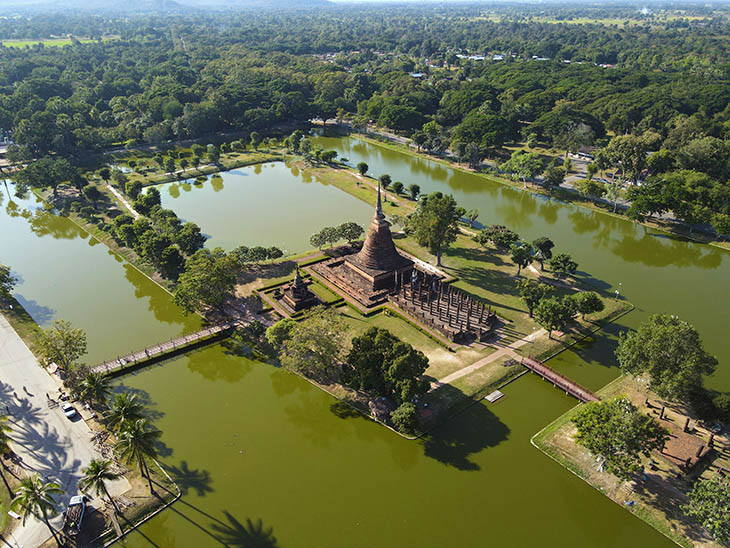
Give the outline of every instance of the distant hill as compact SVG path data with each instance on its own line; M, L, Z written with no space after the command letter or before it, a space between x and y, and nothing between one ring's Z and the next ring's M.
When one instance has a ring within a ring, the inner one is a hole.
M180 0L182 4L189 6L212 8L245 9L253 8L274 9L302 9L332 6L334 4L327 0L223 0Z
M76 11L80 10L106 12L177 12L200 9L230 10L245 9L305 9L332 6L334 3L325 0L182 0L2 0L4 10L15 8L37 12L47 10L60 11L65 9Z

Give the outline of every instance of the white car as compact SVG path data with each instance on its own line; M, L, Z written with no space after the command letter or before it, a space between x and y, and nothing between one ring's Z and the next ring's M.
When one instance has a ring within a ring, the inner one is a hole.
M64 403L61 407L62 410L65 416L69 419L73 419L77 414L77 412L73 406L69 403Z

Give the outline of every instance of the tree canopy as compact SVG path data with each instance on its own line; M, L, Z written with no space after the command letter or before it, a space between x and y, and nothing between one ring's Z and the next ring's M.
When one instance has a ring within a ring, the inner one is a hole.
M466 211L458 205L452 196L436 192L422 198L418 208L409 218L408 227L416 241L421 245L428 248L431 253L436 256L437 265L441 265L441 255L443 250L456 240L459 231L458 222Z
M693 390L702 385L702 375L711 375L719 362L705 350L699 335L692 325L678 317L666 314L655 314L641 324L637 330L620 333L616 356L623 371L636 376L648 374L650 378L649 388L664 398L686 400Z
M631 480L641 467L639 455L649 455L652 451L662 449L670 434L653 418L640 412L627 398L619 397L608 401L588 403L580 407L572 420L577 430L575 437L577 443L584 446L594 455L603 458L603 467L610 473L624 480Z

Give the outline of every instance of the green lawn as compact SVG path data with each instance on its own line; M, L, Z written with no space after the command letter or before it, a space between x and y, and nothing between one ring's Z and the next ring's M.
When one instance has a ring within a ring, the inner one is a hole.
M13 297L6 301L9 306L5 306L1 309L3 315L32 352L37 356L38 350L36 339L41 330L37 324L20 303Z
M45 47L59 47L72 44L72 38L51 38L49 39L6 39L1 41L2 46L19 48L30 47L41 44ZM96 42L96 40L80 38L77 40L81 43L91 43ZM102 41L117 39L117 37L103 37Z
M182 179L191 179L201 175L208 175L250 165L284 159L278 151L249 151L221 154L220 160L217 165L207 165L207 158L199 168L192 167L192 154L189 147L180 147L175 151L189 154L187 160L190 164L182 174L167 174L153 159L154 153L150 151L142 151L138 150L121 152L113 155L113 163L120 166L129 166L129 162L133 161L135 165L132 171L126 174L130 181L138 180L145 186L165 183ZM180 160L176 160L176 171L181 169Z

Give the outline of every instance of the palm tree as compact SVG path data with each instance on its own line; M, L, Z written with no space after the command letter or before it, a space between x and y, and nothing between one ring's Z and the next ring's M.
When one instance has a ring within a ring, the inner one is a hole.
M84 470L82 479L79 482L79 487L82 491L87 492L93 490L95 495L99 496L103 493L111 503L116 513L119 514L120 512L114 500L109 493L106 486L106 481L112 481L118 478L120 474L112 470L112 462L108 459L92 459Z
M11 508L15 511L21 513L23 518L22 522L24 526L29 515L33 516L44 521L51 533L58 546L62 546L56 534L56 532L49 522L49 518L57 515L56 502L53 497L55 495L62 495L64 492L58 484L53 482L44 483L40 474L35 473L22 479L20 483L18 493L11 503Z
M8 422L8 417L5 415L0 415L0 456L11 453L11 449L9 444L12 440L8 434L13 431ZM10 494L14 494L2 469L6 468L4 462L0 470L0 474Z
M116 395L104 417L104 423L111 431L117 431L121 428L123 424L129 421L135 421L144 418L144 406L137 401L136 394L126 393L116 394Z
M161 431L157 430L145 419L138 419L124 422L118 435L118 440L114 447L118 455L128 464L136 462L139 466L141 475L147 479L151 493L154 493L154 491L146 462L148 458L153 459L157 456L155 445L156 440L162 435Z
M104 405L111 391L110 382L107 376L101 372L89 372L82 380L79 387L79 395L81 400L88 402L95 407L100 407Z

